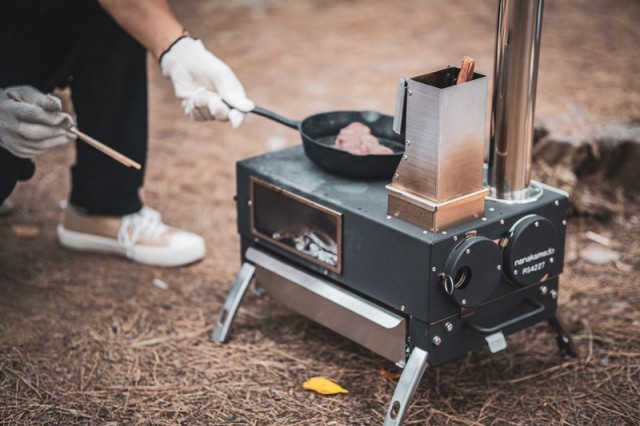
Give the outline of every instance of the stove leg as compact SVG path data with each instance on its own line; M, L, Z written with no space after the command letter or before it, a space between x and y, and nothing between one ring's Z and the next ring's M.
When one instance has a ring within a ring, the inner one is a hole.
M210 340L218 343L222 343L226 342L231 324L235 317L238 308L255 274L255 265L244 262L237 276L235 281L231 287L227 298L219 315Z
M414 347L394 392L391 403L386 414L384 426L397 426L401 425L407 410L409 404L422 377L427 367L428 353L418 347Z
M557 315L548 320L548 323L557 334L556 339L558 346L562 352L571 357L578 358L579 356L579 352L575 344L567 330L567 328L563 320Z

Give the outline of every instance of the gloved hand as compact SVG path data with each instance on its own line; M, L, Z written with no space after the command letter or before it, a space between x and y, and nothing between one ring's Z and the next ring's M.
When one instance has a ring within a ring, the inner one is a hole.
M198 121L211 120L230 121L233 128L239 127L244 119L245 113L250 111L255 107L254 103L247 98L243 87L229 66L208 51L200 40L189 37L184 37L171 46L160 58L160 63L163 74L171 78L177 98L181 99L185 114ZM223 99L234 108L229 108L222 100Z
M60 100L53 96L44 94L31 86L13 86L0 91L0 145L16 156L22 158L33 158L53 148L69 142L75 138L67 133L68 129L74 125L74 121L69 114L62 112Z

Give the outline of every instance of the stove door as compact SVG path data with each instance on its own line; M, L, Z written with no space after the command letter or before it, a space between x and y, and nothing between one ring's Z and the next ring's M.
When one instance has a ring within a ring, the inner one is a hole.
M306 260L339 274L342 268L342 214L305 198L253 177L251 177L251 226L253 235L271 244L288 251Z

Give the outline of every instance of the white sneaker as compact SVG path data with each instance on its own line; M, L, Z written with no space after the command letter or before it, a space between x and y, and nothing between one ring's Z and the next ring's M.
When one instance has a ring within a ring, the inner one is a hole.
M8 216L12 214L14 210L14 205L12 201L8 199L1 203L0 204L0 216Z
M148 207L144 207L139 212L121 217L83 215L70 206L65 209L63 218L57 229L58 240L63 247L79 251L109 253L125 257L137 262L152 265L172 267L185 265L202 259L206 252L204 240L199 235L165 225L162 221L160 213Z

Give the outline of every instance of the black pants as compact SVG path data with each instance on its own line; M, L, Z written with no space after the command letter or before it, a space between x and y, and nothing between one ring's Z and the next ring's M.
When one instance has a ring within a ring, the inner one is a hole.
M143 165L143 171L146 158L148 130L147 117L147 82L145 49L120 28L99 6L95 0L7 0L0 3L0 89L15 85L30 85L46 93L57 87L70 86L78 120L78 128ZM142 206L139 193L144 177L142 172L124 166L82 142L77 142L76 162L72 169L72 181L71 204L89 214L102 215L122 215L139 211ZM0 202L6 198L13 189L18 179L31 177L33 167L31 161L19 159L0 147Z

